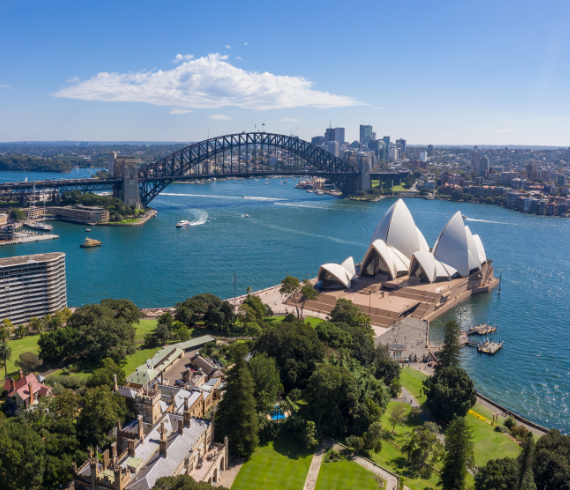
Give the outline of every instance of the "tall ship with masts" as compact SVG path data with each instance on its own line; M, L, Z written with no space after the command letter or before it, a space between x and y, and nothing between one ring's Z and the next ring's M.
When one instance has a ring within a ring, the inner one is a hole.
M24 224L26 227L37 230L42 231L46 231L51 232L54 227L45 223L45 201L43 201L43 220L38 222L37 218L37 214L36 207L37 197L35 187L35 183L34 181L30 202L30 207L28 211L28 220Z

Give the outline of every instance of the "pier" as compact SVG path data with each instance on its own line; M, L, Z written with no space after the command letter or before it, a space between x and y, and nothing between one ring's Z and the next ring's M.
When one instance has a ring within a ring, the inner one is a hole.
M480 343L478 342L474 342L470 341L466 343L468 346L477 348L478 352L487 354L492 355L496 354L500 350L501 350L503 346L503 342L496 342L488 340Z
M497 327L493 325L487 324L481 324L468 329L465 333L467 336L476 335L486 335L497 332Z

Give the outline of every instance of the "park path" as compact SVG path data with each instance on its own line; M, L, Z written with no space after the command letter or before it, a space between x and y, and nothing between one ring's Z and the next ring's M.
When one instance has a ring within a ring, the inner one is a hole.
M402 402L407 404L411 404L412 407L420 407L419 403L416 400L404 386L402 386L401 389L401 396L397 398L392 398L391 401Z
M303 490L313 490L315 489L320 469L326 450L330 445L330 441L328 439L324 438L319 444L312 459L308 474L307 475Z

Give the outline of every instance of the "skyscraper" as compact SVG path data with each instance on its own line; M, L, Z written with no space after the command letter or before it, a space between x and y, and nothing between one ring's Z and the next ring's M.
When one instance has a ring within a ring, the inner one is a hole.
M537 180L538 176L538 165L535 163L530 162L532 163L527 164L526 167L526 175L528 179L533 181Z
M324 137L322 136L314 136L316 137L312 137L311 142L313 145L320 146L324 143Z
M398 139L397 141L396 139L396 147L400 150L400 154L405 154L406 152L406 140L402 139Z
M471 163L472 169L479 169L479 157L478 148L479 147L475 146L471 154Z
M429 144L427 148L428 157L429 156L431 156L433 152L433 145L431 144Z
M342 146L345 142L345 128L334 128L334 140L339 143L339 146Z
M372 139L372 126L370 125L360 125L360 142L366 144L367 146L368 142Z
M330 141L335 141L335 129L330 127L325 129L324 142L326 144Z
M336 141L329 141L327 144L327 148L329 152L330 153L337 157L339 156L339 143Z

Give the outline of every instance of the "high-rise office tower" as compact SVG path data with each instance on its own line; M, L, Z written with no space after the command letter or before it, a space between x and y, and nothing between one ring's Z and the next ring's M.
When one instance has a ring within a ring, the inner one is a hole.
M375 155L378 160L386 160L386 158L384 140L371 140L368 145L370 149L374 152Z
M314 136L316 137L312 137L311 142L313 145L320 146L324 143L324 136Z
M429 144L427 148L428 157L429 156L431 156L433 152L433 145L431 144Z
M327 144L327 148L329 152L330 153L337 157L339 156L339 143L336 141L329 141Z
M421 150L420 151L420 162L427 162L428 153L429 152L423 149Z
M478 148L479 147L475 146L471 154L471 165L473 169L479 169L479 155Z
M345 142L345 128L334 128L334 139L341 147Z
M372 138L372 126L370 125L360 125L360 142L365 144L366 146L368 143Z
M376 132L372 131L371 140L376 140L377 138Z
M398 139L397 141L396 139L396 147L400 150L400 154L405 154L406 152L406 140L402 139Z
M331 141L335 141L335 129L330 127L325 129L324 142L326 144Z
M479 172L485 172L489 170L489 162L488 158L484 155L479 158L479 164L478 168Z
M532 162L526 165L526 175L528 179L533 181L537 180L538 176L538 167L537 163Z

